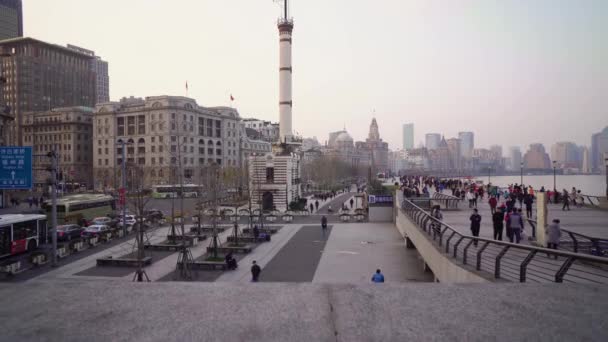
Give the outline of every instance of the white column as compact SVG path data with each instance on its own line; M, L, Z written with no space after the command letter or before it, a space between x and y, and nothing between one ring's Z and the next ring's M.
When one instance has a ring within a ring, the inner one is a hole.
M292 75L291 52L292 43L291 36L293 25L291 22L282 22L278 25L280 36L280 49L279 92L279 102L280 124L279 133L281 141L290 141L292 134Z

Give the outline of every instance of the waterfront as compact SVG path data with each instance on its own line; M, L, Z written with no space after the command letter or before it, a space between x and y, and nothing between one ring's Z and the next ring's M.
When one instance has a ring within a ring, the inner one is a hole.
M574 187L581 190L585 195L606 196L606 175L557 175L556 180L556 186L558 190L568 189L570 191ZM523 175L523 183L526 185L532 185L536 190L543 186L547 189L553 189L553 175ZM504 187L508 186L509 184L520 183L520 175L515 175L511 176L490 176L492 184ZM487 183L489 178L481 176L475 179L481 180Z

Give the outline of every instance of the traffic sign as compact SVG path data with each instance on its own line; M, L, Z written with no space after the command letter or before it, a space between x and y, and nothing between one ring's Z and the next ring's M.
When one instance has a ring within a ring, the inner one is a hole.
M21 147L0 147L0 189L32 189L32 146L23 146Z

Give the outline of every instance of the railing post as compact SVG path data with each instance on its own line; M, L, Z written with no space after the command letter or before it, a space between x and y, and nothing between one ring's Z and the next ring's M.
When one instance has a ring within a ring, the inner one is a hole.
M568 233L571 238L573 242L573 251L576 253L578 253L578 241L572 232L568 232Z
M481 259L483 251L486 249L489 244L489 242L487 242L481 247L482 248L478 250L477 255L477 263L476 268L477 270L481 270Z
M450 235L446 241L446 253L449 253L449 243L450 241L456 233L456 231L453 231L451 235ZM447 226L446 229L447 231Z
M563 283L563 278L566 273L575 260L575 258L574 257L571 257L567 258L558 271L555 276L555 282L559 283Z
M602 256L602 251L600 245L599 240L595 238L591 238L592 248L594 248L597 256ZM591 253L592 255L594 254L592 253Z
M526 257L522 262L520 266L520 282L525 282L526 278L527 265L528 265L536 254L538 250L532 250Z
M511 246L504 246L502 250L500 252L496 257L495 264L495 277L496 279L500 278L500 262L502 258L506 253L510 247Z
M454 246L454 252L453 254L454 258L457 258L457 248L462 241L463 241L464 237L462 235L459 240L458 240Z
M465 247L463 257L463 264L467 265L467 254L468 250L474 241L475 240L470 240L466 246Z

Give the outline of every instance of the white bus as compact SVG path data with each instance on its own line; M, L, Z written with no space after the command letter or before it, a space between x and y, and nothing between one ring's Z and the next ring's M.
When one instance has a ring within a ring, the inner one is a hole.
M0 215L0 258L25 252L30 252L38 247L42 242L47 233L46 216L38 214L8 214L4 215Z
M178 183L178 185L156 185L152 186L152 194L153 198L178 198L181 192L181 187ZM184 198L189 198L198 197L199 193L201 189L201 186L196 184L183 184Z
M114 196L100 194L75 194L73 195L67 195L58 199L57 202L57 216L58 224L63 224L72 223L79 224L82 218L88 221L96 217L106 216L111 213L116 209ZM51 214L51 201L47 200L43 205L49 219Z

